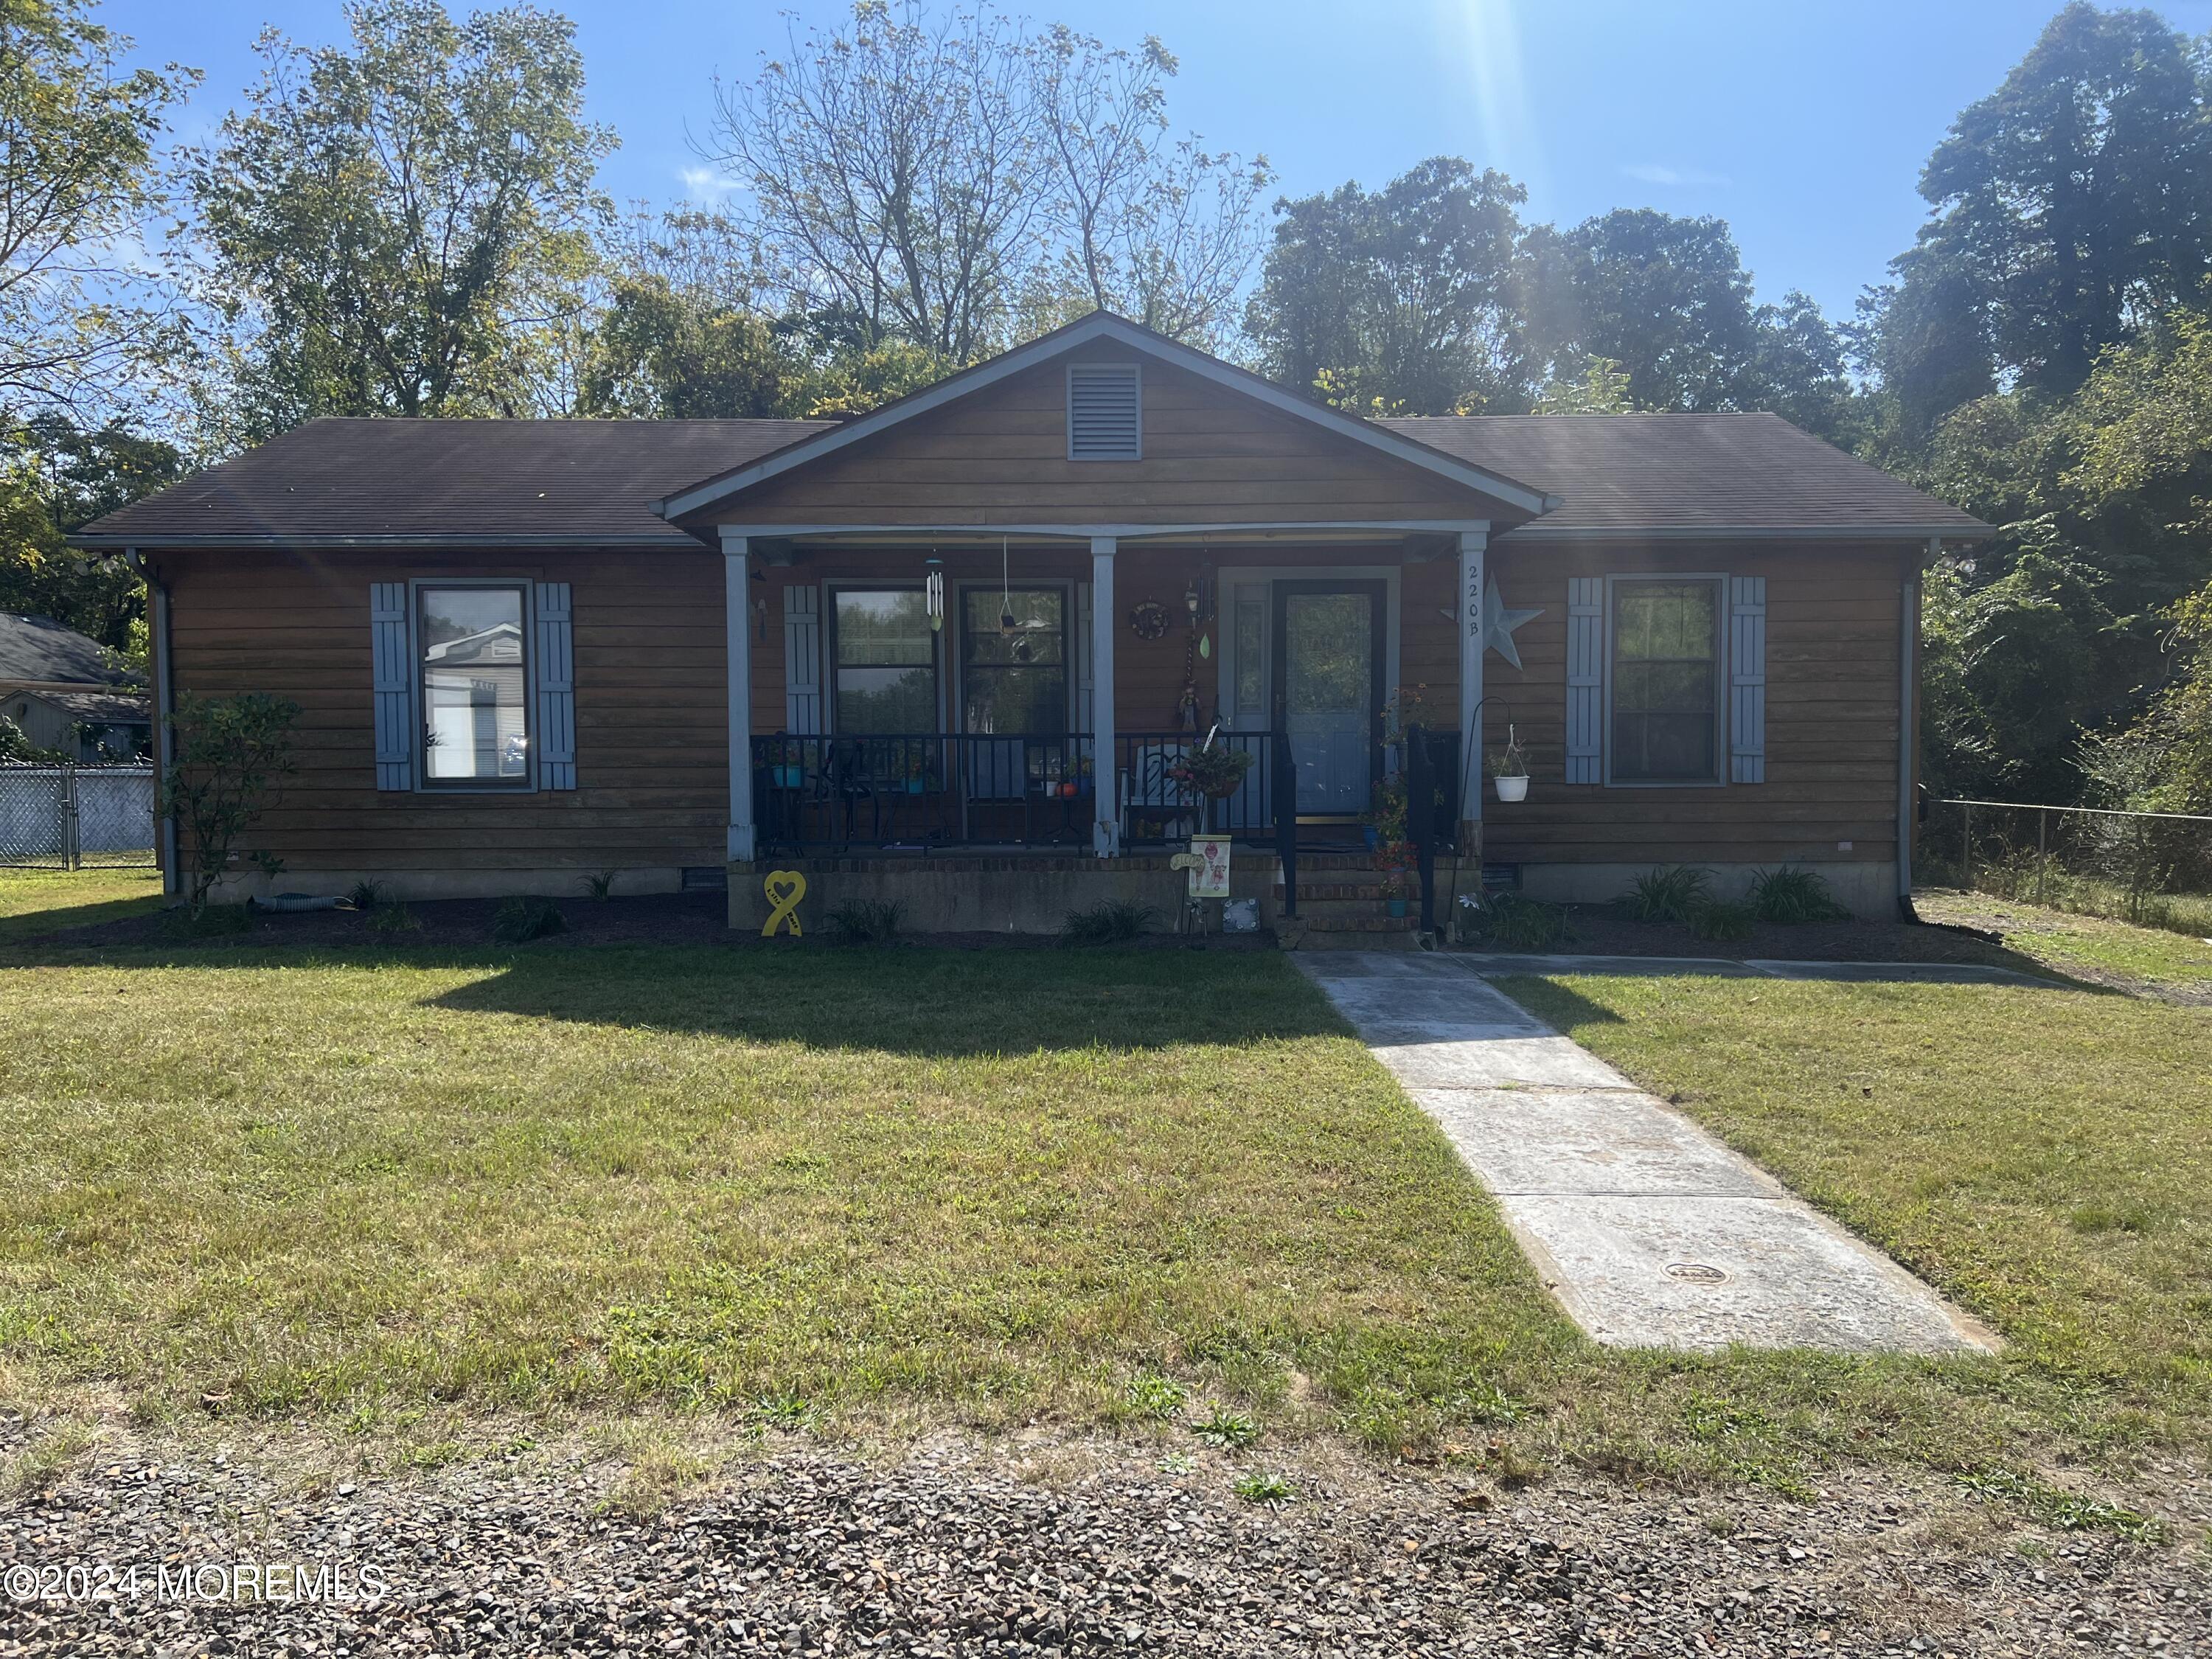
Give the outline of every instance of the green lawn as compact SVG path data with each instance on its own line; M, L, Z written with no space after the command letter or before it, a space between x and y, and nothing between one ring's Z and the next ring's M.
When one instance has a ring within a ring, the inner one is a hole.
M2149 928L1983 893L1946 890L1916 895L1917 907L1929 921L1957 922L2000 933L2007 946L2063 973L2192 993L2212 991L2212 939L2162 928ZM2208 913L2202 925L2212 931L2212 913Z
M1389 1452L1749 1480L1799 1491L1839 1458L2033 1471L2072 1460L2123 1474L2145 1449L2203 1447L2210 1378L2204 1161L2212 1014L2076 991L1626 979L1520 982L1520 994L1929 1274L2012 1339L1999 1359L1616 1353L1589 1345L1559 1316L1449 1146L1282 958L1265 954L554 946L447 952L375 945L325 956L222 943L105 950L0 939L0 1109L12 1129L0 1180L0 1395L50 1404L91 1384L153 1417L301 1417L372 1426L434 1408L465 1421L599 1419L637 1406L835 1419L883 1409L988 1423L1127 1419L1132 1380L1153 1372L1252 1410L1271 1435L1337 1428Z
M73 872L0 868L0 939L113 920L159 907L161 894L159 872L150 869L87 869Z

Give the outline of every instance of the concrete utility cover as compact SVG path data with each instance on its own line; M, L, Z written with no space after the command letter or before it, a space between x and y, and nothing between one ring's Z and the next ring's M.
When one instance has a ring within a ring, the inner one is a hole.
M1553 1294L1589 1334L1608 1345L1713 1350L1735 1346L1938 1353L1995 1350L1997 1339L1917 1279L1805 1204L1759 1168L1485 983L1477 967L1449 957L1332 951L1294 957L1454 1144L1492 1193Z

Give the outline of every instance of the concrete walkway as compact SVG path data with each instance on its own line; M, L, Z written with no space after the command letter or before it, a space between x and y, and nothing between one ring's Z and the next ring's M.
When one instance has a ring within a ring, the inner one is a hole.
M1486 984L1473 963L1452 956L1336 952L1294 956L1419 1105L1437 1120L1493 1194L1550 1291L1593 1338L1613 1345L1715 1351L1730 1346L1941 1353L1994 1350L1996 1339L1916 1278L1796 1198L1771 1176Z

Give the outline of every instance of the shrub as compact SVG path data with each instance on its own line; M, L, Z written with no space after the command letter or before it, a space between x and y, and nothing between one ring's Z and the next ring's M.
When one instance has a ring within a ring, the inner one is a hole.
M1061 943L1071 945L1093 945L1127 942L1141 935L1158 915L1152 907L1111 899L1082 910L1068 912L1060 933Z
M493 939L499 943L524 943L566 931L565 917L552 899L540 896L511 897L501 903L495 915L492 931Z
M1492 895L1468 896L1462 898L1459 935L1462 943L1486 943L1512 951L1542 952L1557 949L1569 936L1565 915L1561 908L1508 891Z
M586 875L580 879L579 885L586 896L594 902L605 902L611 898L617 874L616 871L609 869Z
M1689 914L1688 926L1692 934L1698 939L1717 941L1737 941L1752 937L1759 919L1752 906L1741 902L1714 900L1701 905Z
M226 871L236 836L255 822L276 781L295 769L289 751L290 731L303 710L292 701L256 693L213 699L187 693L179 696L167 719L173 738L173 760L158 783L158 811L178 823L188 908L196 917L207 908L210 891Z
M1693 912L1710 899L1711 872L1692 866L1659 866L1635 878L1630 889L1615 901L1628 919L1648 923L1688 923Z
M830 910L827 919L829 927L838 938L851 944L889 944L894 942L903 927L904 905L897 901L862 900L851 902Z
M1749 891L1750 908L1760 921L1784 925L1848 921L1851 913L1834 900L1823 878L1813 871L1785 866L1755 873Z

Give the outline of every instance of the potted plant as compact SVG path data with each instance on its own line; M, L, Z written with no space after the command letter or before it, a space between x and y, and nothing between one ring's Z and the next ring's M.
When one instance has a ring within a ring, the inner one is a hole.
M1512 727L1509 725L1509 741L1504 750L1491 757L1490 762L1495 791L1498 799L1505 804L1525 801L1529 782L1525 759Z
M899 770L904 793L917 796L926 792L928 756L926 744L918 741L902 744L899 763Z
M1406 870L1395 868L1387 872L1382 889L1388 915L1394 919L1403 919L1408 915L1410 884Z
M1407 798L1403 777L1395 774L1385 777L1376 789L1372 805L1363 822L1363 838L1370 853L1405 841L1407 824Z
M1177 785L1210 799L1224 799L1237 793L1254 760L1249 750L1231 748L1210 737L1206 743L1188 750L1165 769L1166 777Z
M800 744L797 740L785 739L777 744L773 751L775 757L769 767L771 786L775 787L795 790L802 787L805 774Z

